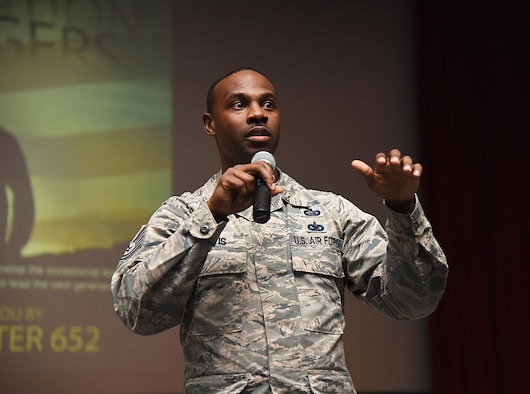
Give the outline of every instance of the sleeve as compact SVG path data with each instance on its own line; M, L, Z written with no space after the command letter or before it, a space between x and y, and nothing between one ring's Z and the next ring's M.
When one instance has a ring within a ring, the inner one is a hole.
M195 209L181 197L172 197L165 202L153 215L147 224L142 227L129 246L120 260L111 281L111 287L115 311L126 326L132 331L141 335L149 335L157 333L180 324L185 307L195 287L196 282L207 254L215 243L226 222L217 224L205 202L197 203Z
M361 301L395 319L414 319L426 317L435 310L444 292L448 273L448 266L444 252L433 235L432 227L424 213L421 205L417 197L414 211L409 214L403 214L386 208L388 217L384 231L377 219L369 215L364 218L361 225L350 226L346 230L346 239L344 253L349 290Z

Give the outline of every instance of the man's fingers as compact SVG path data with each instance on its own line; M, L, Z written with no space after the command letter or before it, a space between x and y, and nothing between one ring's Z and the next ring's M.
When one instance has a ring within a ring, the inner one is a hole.
M401 151L397 149L392 149L389 153L389 162L392 164L399 164L401 160Z
M369 165L364 162L360 160L354 160L351 162L351 166L359 172L359 173L365 177L370 177L372 173L372 169Z
M413 164L413 175L418 177L421 176L423 169L421 164L420 163L417 163Z

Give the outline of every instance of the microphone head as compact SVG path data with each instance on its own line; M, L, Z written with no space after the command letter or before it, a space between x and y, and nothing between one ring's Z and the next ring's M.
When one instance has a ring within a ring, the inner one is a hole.
M270 152L266 151L260 151L256 153L255 153L251 160L251 163L256 163L260 161L264 161L271 166L273 170L276 168L276 161L274 157Z

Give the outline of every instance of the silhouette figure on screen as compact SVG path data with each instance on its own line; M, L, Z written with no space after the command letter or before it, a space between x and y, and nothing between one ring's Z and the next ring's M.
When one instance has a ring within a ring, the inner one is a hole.
M215 138L222 169L195 192L169 197L138 232L119 262L111 284L116 312L127 327L137 334L151 335L179 325L185 360L185 393L355 393L354 385L346 366L342 338L344 326L344 294L347 289L361 301L395 319L413 319L425 317L435 310L444 291L448 270L445 255L436 240L416 194L422 172L422 166L396 149L375 155L374 167L356 159L350 165L364 177L377 198L384 200L388 217L385 228L372 216L341 196L328 192L306 189L283 171L273 158L280 136L280 107L274 86L264 75L247 66L233 71L216 81L209 90L203 122L206 134ZM258 221L253 215L253 204L258 201L255 190L261 182L266 184L270 194L270 216Z
M22 248L27 242L30 236L34 219L34 205L29 176L23 153L16 139L5 129L0 126L0 249L1 263L6 263L20 258Z

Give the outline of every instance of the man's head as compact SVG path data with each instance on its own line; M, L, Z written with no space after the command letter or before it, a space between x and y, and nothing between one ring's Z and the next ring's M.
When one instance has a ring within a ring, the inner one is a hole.
M257 71L244 66L233 71L216 81L209 90L207 100L207 112L203 116L204 127L207 133L215 138L220 156L223 171L232 166L239 164L249 163L252 157L257 151L264 150L274 153L279 143L280 131L280 113L275 90L272 84L267 78Z

